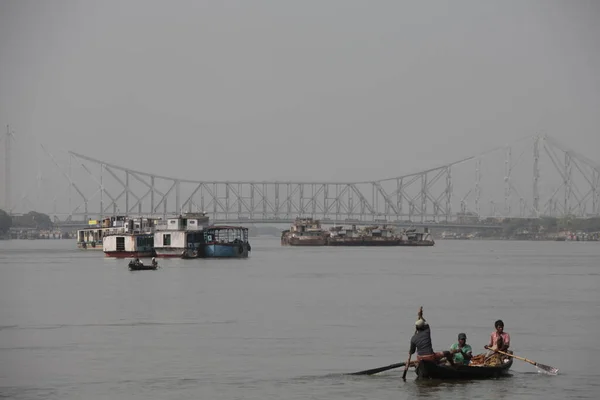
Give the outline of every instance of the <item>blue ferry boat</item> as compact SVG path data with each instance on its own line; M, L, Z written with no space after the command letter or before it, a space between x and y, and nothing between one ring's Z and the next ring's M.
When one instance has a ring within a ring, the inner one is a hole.
M204 248L203 257L212 258L247 258L251 249L248 239L248 228L240 226L209 226L204 229Z

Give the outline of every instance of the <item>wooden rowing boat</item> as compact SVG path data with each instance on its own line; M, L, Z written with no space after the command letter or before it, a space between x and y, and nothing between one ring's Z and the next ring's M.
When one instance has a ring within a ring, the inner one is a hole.
M502 364L495 366L479 366L457 365L453 366L446 364L440 364L430 361L419 361L416 370L418 379L466 380L497 378L508 374L513 362L513 358L503 359Z
M158 268L158 264L152 265L153 264L148 265L144 265L143 263L136 264L135 262L131 261L128 263L129 270L133 271L144 270L155 270Z

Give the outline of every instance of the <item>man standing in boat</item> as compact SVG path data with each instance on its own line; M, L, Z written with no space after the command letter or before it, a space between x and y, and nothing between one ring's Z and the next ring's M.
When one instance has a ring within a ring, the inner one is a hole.
M423 317L423 310L421 306L418 313L418 319L415 323L416 331L411 340L409 355L411 355L417 352L417 361L431 361L438 362L445 357L453 365L453 360L449 351L438 352L434 352L432 345L430 326Z

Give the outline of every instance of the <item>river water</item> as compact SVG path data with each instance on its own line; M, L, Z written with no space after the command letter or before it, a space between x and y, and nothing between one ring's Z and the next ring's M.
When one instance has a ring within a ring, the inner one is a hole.
M280 247L278 238L253 238L251 258L244 260L159 260L162 270L129 272L126 260L106 259L101 252L77 250L72 240L0 241L0 398L23 399L162 399L405 399L424 396L429 399L594 399L600 397L600 380L595 366L600 354L600 242L438 241L434 248L306 248ZM371 376L348 376L343 374L405 361L419 305L431 326L435 350L447 349L464 330L475 353L482 352L497 319L503 319L515 354L561 369L558 376L539 374L534 366L515 359L511 377L494 380L457 383L415 381L412 370L406 382L401 381L402 368Z

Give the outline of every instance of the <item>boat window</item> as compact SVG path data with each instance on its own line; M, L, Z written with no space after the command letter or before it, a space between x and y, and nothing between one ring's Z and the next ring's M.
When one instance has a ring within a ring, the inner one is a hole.
M247 229L239 228L226 228L224 229L216 229L210 233L207 233L206 236L208 242L215 241L213 242L227 243L231 243L235 241L247 241L248 235Z
M171 234L163 234L163 245L166 246L170 246L171 244Z

